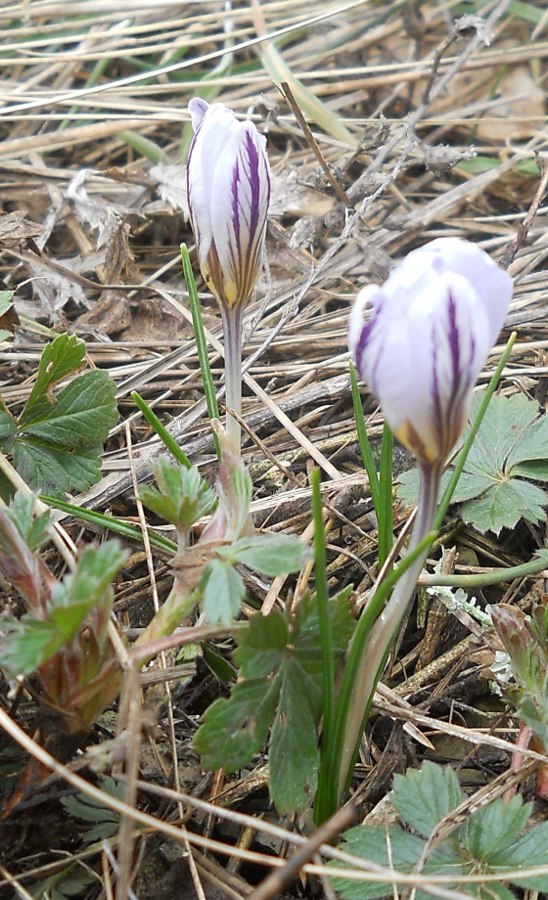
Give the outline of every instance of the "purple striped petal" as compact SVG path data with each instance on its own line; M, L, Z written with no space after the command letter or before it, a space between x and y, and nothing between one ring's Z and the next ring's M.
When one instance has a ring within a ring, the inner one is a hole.
M208 105L193 98L189 107L196 131L190 148L187 169L188 197L192 226L196 239L201 270L208 285L219 301L230 306L247 304L259 276L263 258L267 214L270 195L270 172L266 149L266 141L251 122L239 122L231 111L221 104Z
M512 280L476 246L458 239L439 239L412 253L396 268L381 288L368 287L360 293L350 317L349 344L361 377L368 385L381 406L386 419L399 440L411 450L422 463L431 464L445 461L466 423L474 385L501 327L512 292ZM364 312L369 309L369 319L364 322Z

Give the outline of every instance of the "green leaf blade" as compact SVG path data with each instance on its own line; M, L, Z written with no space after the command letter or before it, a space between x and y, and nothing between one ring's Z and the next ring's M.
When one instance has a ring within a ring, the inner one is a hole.
M524 828L531 812L532 804L524 804L520 797L516 795L506 803L502 798L498 798L486 806L471 815L466 823L466 844L476 859L489 865L496 865L496 861L500 854L503 854Z
M461 512L463 520L473 525L483 532L492 531L498 536L503 528L514 528L520 519L524 518L535 525L545 517L545 507L548 502L548 494L541 488L536 485L524 480L516 478L499 482L490 487L480 496L463 504Z
M229 699L223 698L216 700L207 710L203 717L203 721L195 736L194 744L202 759L203 766L209 770L223 769L227 773L235 772L247 765L254 754L260 752L266 739L279 696L279 686L275 678L267 689L263 679L245 681L235 686Z
M85 490L97 482L101 476L101 448L71 449L55 448L37 441L20 439L16 442L13 453L14 465L21 476L32 489L51 493L57 495L73 490Z
M61 334L45 347L41 355L36 381L19 420L20 427L24 427L33 421L46 415L53 404L52 388L58 383L70 375L79 371L85 364L85 344L73 335Z
M290 658L285 661L279 705L275 716L270 740L269 761L269 788L271 797L280 814L302 812L312 803L317 785L319 756L315 724L319 703L313 698L314 688L318 691L319 687L303 676L302 668L295 659Z
M512 844L501 852L499 856L493 856L490 861L491 867L501 875L503 881L504 871L509 871L544 866L548 866L548 822L544 822L533 827ZM512 882L523 889L544 892L548 892L548 874L535 877L513 879Z
M344 851L370 862L388 868L392 868L406 874L413 871L425 848L425 841L417 836L409 833L398 827L389 828L368 826L358 826L347 831L344 835ZM332 883L342 900L373 900L394 896L394 885L387 883L348 880L343 877L331 876ZM334 862L329 864L334 870L342 867L342 863Z
M211 625L218 623L229 625L238 615L245 592L245 586L240 576L231 565L220 559L214 559L208 563L204 570L204 574L201 583L203 602L203 611Z
M391 795L392 805L405 823L413 828L423 837L428 838L440 822L462 802L463 796L456 774L448 767L443 768L427 760L419 770L409 770L405 776L396 774Z
M94 370L85 373L76 378L60 392L55 402L43 416L24 427L24 434L39 438L52 444L69 448L86 447L96 447L107 438L110 428L116 423L118 416L115 404L115 385L106 372Z
M311 559L311 552L309 547L296 537L291 535L275 534L261 534L242 538L233 543L226 551L235 561L243 564L253 571L272 577L287 573L300 571L304 564Z

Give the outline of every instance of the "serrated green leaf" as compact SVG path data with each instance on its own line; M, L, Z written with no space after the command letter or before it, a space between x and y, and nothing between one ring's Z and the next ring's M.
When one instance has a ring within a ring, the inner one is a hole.
M302 601L293 620L289 624L278 611L265 616L255 615L246 630L238 634L239 645L233 656L240 667L240 682L236 684L229 699L218 701L205 713L203 725L197 730L196 745L199 752L206 755L203 761L206 768L221 768L232 771L248 763L253 753L261 748L275 712L275 721L270 741L269 762L271 770L270 789L273 802L284 811L302 810L309 804L316 777L318 763L316 725L320 715L323 684L317 605L309 596ZM331 601L329 610L332 628L335 659L340 662L353 627L348 601L349 591L345 591Z
M390 797L393 806L405 823L413 828L423 837L429 837L441 820L462 802L463 796L457 776L451 768L439 766L427 760L419 770L410 769L405 775L395 775L394 784Z
M472 473L465 469L460 476L457 486L453 494L452 503L460 503L476 497L492 485L492 479L487 479L484 474ZM416 506L419 498L420 480L420 473L414 468L398 475L397 493L400 500L409 506ZM440 484L440 497L448 485L452 473L448 471L443 474Z
M299 571L312 556L310 548L294 535L270 534L265 533L242 538L227 547L219 547L219 555L225 556L235 561L243 564L253 571L272 577L286 573Z
M277 705L279 693L279 684L276 679L267 685L263 679L245 681L235 685L230 698L216 700L207 710L203 718L203 723L197 731L194 741L195 746L201 757L203 766L210 770L223 769L226 773L234 772L248 764L254 754L262 749Z
M515 443L506 460L506 467L511 470L514 466L527 461L541 460L545 462L548 457L548 419L546 414L533 419L520 435L520 439ZM520 394L523 402L528 404L531 414L538 416L538 408L536 402L529 399Z
M522 517L535 525L544 518L548 494L529 480L548 481L548 416L539 416L537 403L520 393L511 397L493 396L469 454L453 496L452 503L462 503L461 514L464 520L482 531L492 531L499 534L503 527L513 528ZM418 496L419 476L414 470L400 475L399 495L404 502L414 504ZM473 418L482 399L482 393L475 395L472 413ZM442 485L443 489L451 473L445 473Z
M49 539L48 529L52 521L52 514L47 511L36 517L34 516L35 498L31 495L18 492L15 496L6 512L30 550L36 550Z
M3 667L13 675L30 674L35 671L55 654L62 646L64 642L64 637L52 622L34 619L29 616L24 616L20 621L7 620L3 622L5 633L0 642L0 654Z
M19 425L24 426L46 415L53 402L52 388L59 382L80 370L85 364L85 344L73 335L61 334L51 343L46 346L41 355L36 381L19 420Z
M12 416L7 411L0 410L0 446L6 453L10 452L13 444L13 440L17 432L17 426Z
M96 447L105 441L110 429L117 421L118 415L115 404L115 385L106 372L94 370L79 375L59 393L54 404L38 419L35 415L31 423L25 423L22 433L63 448Z
M61 391L55 403L40 404L37 400L33 407L34 421L25 424L16 437L13 452L15 465L19 473L32 488L60 493L73 489L83 490L96 482L100 477L100 459L102 444L118 417L115 402L115 386L106 373L98 371L84 373Z
M479 472L494 477L499 473L504 472L508 456L518 443L522 442L525 433L538 416L538 405L521 393L508 397L495 395L490 402L466 463L466 470ZM481 404L482 392L475 395L471 419Z
M475 858L482 863L491 865L519 835L523 831L532 809L531 804L524 804L520 797L516 795L507 802L499 797L483 808L473 813L466 822L465 841L468 848Z
M319 754L315 724L321 699L321 690L318 684L304 673L298 659L289 657L285 663L278 708L275 715L270 741L269 760L269 791L277 810L281 814L304 810L312 804L316 790L319 765Z
M6 633L0 644L2 665L15 674L28 674L36 670L55 655L62 647L71 641L92 610L106 604L110 607L112 596L111 581L118 571L127 555L115 541L109 541L97 548L90 546L85 548L79 559L76 571L67 575L62 583L56 583L51 590L51 603L47 611L47 620L36 619L26 614L20 621L7 620ZM98 640L102 634L96 634Z
M504 871L523 869L548 865L548 821L534 826L497 856L491 857L490 864L491 868L503 877ZM543 892L548 892L548 874L531 878L513 879L513 883L524 889Z
M128 554L116 540L109 540L97 547L91 545L86 547L79 557L76 570L65 577L64 581L52 593L52 600L54 607L67 607L81 603L92 605L101 601L103 594L118 573Z
M211 624L221 623L228 626L238 615L245 592L245 586L241 577L235 570L231 564L219 559L214 559L205 566L200 586L202 593L202 607L204 613Z
M73 490L85 490L97 482L101 476L101 447L93 448L66 449L54 448L41 442L21 439L16 442L13 452L14 465L21 477L32 489L56 495Z
M535 460L519 462L513 465L511 472L513 478L527 478L539 481L548 481L548 459L535 459Z
M522 517L534 524L543 520L545 515L545 507L548 502L548 494L540 487L522 479L512 479L493 484L478 497L462 504L461 515L465 522L472 524L482 532L491 531L498 535L503 528L513 528Z
M216 495L195 467L187 468L171 464L166 457L161 457L152 468L159 488L146 485L141 487L140 494L143 504L158 515L182 529L188 529L203 516L211 512L216 503Z
M385 829L384 827L358 826L345 832L343 850L373 863L405 873L412 872L423 853L426 845L424 840L397 827ZM387 883L357 881L331 876L332 883L342 900L370 900L394 896L394 885ZM332 862L328 865L334 869L343 867L342 863Z
M238 636L238 646L234 653L234 660L240 668L241 677L247 679L265 678L279 669L282 655L286 648L289 641L288 625L284 617L280 612L275 611L266 616L256 615L250 620L248 628Z

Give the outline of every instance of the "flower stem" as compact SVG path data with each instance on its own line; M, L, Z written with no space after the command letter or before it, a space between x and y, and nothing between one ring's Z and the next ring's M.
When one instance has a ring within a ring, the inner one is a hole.
M386 658L393 640L403 620L429 549L428 545L403 574L397 583L389 600L371 628L359 665L354 683L353 696L348 715L339 769L339 793L344 791L350 778L357 747L376 686L382 674ZM421 470L421 489L417 515L410 540L408 552L414 551L429 533L435 516L441 472L439 468L424 466Z
M220 304L223 325L224 337L225 367L225 397L227 407L233 410L237 415L241 415L241 408L242 384L241 380L242 358L242 310L240 306L229 307L225 304ZM227 412L226 423L226 431L236 450L240 453L241 439L241 428L239 422Z

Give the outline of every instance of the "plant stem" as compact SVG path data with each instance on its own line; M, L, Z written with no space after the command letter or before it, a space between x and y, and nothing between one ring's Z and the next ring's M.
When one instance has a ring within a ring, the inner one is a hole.
M393 640L403 620L429 549L428 546L408 568L398 581L388 602L374 623L361 656L353 687L353 696L348 715L340 760L338 788L340 795L344 791L350 778L357 747L376 686L382 674L385 660ZM408 552L413 551L431 530L435 515L441 474L439 467L425 467L421 468L421 490L417 514L410 541Z
M225 304L220 304L224 335L225 371L225 398L227 407L233 410L237 415L241 415L241 406L242 384L241 380L242 358L242 310L240 306L229 307ZM241 440L241 428L239 422L227 412L226 421L226 430L229 437L238 453L240 452Z

